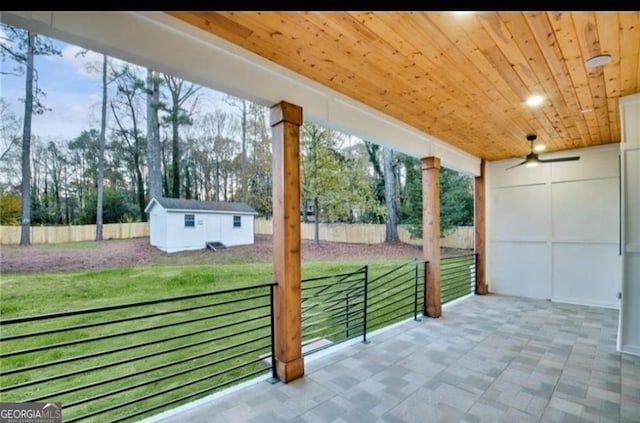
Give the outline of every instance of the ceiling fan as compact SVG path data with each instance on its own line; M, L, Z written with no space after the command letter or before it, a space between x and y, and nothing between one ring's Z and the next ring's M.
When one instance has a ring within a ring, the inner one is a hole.
M574 156L564 157L549 159L540 159L537 153L534 152L533 143L537 137L535 134L530 134L525 137L530 143L530 153L526 156L525 160L518 164L505 169L506 170L512 169L519 166L524 165L527 167L533 167L537 166L542 163L562 162L567 161L573 161L581 159L579 156Z

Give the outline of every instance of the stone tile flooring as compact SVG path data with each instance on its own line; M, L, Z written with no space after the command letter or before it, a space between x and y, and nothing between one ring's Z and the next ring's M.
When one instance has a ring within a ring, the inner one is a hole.
M369 344L354 342L333 351L306 356L306 377L287 384L260 381L232 392L199 401L159 415L148 421L197 423L276 422L518 422L640 422L640 357L617 353L615 349L619 312L613 310L494 295L470 297L444 307L443 318L404 322L387 330L371 334Z

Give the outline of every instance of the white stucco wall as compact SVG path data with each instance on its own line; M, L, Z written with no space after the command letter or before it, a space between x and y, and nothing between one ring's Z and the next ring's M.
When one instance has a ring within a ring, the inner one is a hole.
M615 308L619 307L618 293L621 288L621 261L619 253L619 197L618 144L547 154L543 158L579 155L580 161L543 164L534 168L520 167L506 171L505 168L517 164L520 158L488 163L487 168L487 281L491 292L564 302Z

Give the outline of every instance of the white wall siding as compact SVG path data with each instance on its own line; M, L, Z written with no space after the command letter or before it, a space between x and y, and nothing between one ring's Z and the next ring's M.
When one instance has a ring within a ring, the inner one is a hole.
M167 234L166 251L173 252L187 250L195 250L205 248L203 226L197 226L198 217L196 213L177 213L168 211L166 225ZM194 214L196 223L194 227L184 228L184 214Z
M619 304L617 297L620 287L620 259L617 248L613 248L608 244L585 242L559 242L552 245L553 250L552 277L554 283L552 297L555 301L579 304L586 304L611 308L618 308Z
M221 229L221 238L223 243L228 246L239 245L253 244L254 240L254 216L250 215L230 215L221 215L220 227ZM233 216L241 216L241 227L239 228L233 227Z
M162 248L166 243L167 236L166 231L166 211L161 207L156 205L150 210L149 217L149 222L150 244L157 247L162 249ZM152 226L151 221L155 222Z
M497 241L542 241L547 239L550 229L549 198L546 185L539 184L535 185L528 185L497 188L491 191L490 199L496 224L491 226L490 238Z
M580 156L580 161L543 164L535 168L518 167L507 171L504 169L518 162L513 159L489 163L487 167L488 190L487 194L488 272L487 279L490 291L503 294L550 299L554 301L619 308L617 295L620 289L621 265L619 254L619 200L618 145L609 145L545 155L542 157Z
M622 176L622 257L623 263L621 321L618 344L620 350L629 353L640 355L640 93L620 98L622 141L620 145Z
M159 220L154 218L150 225L152 234L166 234L163 239L158 235L158 244L151 243L166 252L172 252L202 249L206 248L206 242L221 242L227 246L254 244L254 216L245 214L231 214L194 212L184 212L166 211L162 208L162 213L158 213ZM195 227L184 227L184 214L194 214ZM233 216L241 216L241 228L233 228Z
M518 241L506 241L494 241L491 246L491 257L487 280L489 284L490 292L540 299L549 299L552 292L550 267L549 260L540 259L547 256L547 247L546 242Z

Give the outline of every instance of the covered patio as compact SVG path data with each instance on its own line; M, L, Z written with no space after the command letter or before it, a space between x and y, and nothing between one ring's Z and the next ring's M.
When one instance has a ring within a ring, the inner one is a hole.
M469 421L639 421L640 417L640 224L640 12L592 13L481 13L461 16L447 13L389 13L79 12L1 12L4 21L270 106L272 124L275 298L275 370L282 383L271 386L261 382L220 398L195 404L165 415L163 421ZM305 118L421 158L423 174L423 253L429 263L424 292L424 315L435 319L406 323L371 337L371 344L354 343L321 358L303 357L301 338L301 298L299 128ZM496 294L469 298L442 309L440 299L439 167L446 166L475 176L477 294ZM525 137L535 133L547 146L548 162L566 156L581 156L571 163L540 163ZM613 62L593 69L586 61L606 53ZM540 166L510 169L528 155ZM527 105L528 96L540 96L538 106Z
M263 377L242 388L211 396L147 419L144 423L256 422L506 422L640 422L640 357L616 353L618 314L615 310L496 295L468 297L444 306L444 318L404 322L372 334L368 345L358 341L306 357L306 376L288 384L270 385Z

